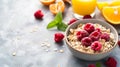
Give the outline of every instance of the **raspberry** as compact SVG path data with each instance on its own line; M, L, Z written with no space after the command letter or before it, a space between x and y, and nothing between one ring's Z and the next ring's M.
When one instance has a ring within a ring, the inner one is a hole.
M120 41L119 39L118 44L120 47Z
M89 36L92 40L93 41L98 41L100 37L101 33L97 31L93 31L95 32L92 32Z
M35 12L34 15L36 19L42 19L42 18L44 15L41 10L39 10Z
M69 25L75 22L76 21L78 20L75 18L73 18L73 20L72 18L68 24Z
M84 37L81 41L82 45L86 46L86 47L91 45L92 41L91 38L87 37Z
M88 67L97 67L93 64L89 64Z
M93 18L89 15L86 15L82 18L85 19L90 19Z
M100 28L96 28L95 31L101 32L101 29Z
M105 63L107 67L116 67L117 66L117 62L113 57L109 57Z
M55 33L54 38L55 42L61 42L63 40L64 36L62 33Z
M100 51L102 47L102 44L98 41L96 41L91 44L91 49L93 49L95 51Z
M95 29L94 25L91 23L87 23L86 25L85 23L84 30L85 30L89 33L93 32Z
M104 32L101 36L101 39L105 39L105 41L109 41L110 39L110 38L109 34L105 33Z
M77 34L76 32L77 38L80 42L83 37L86 37L90 34L86 31L84 30L80 30L82 31L78 31Z

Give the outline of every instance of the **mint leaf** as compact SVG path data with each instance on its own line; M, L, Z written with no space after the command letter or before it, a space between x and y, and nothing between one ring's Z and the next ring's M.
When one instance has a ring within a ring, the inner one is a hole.
M61 12L57 13L57 14L54 19L54 20L50 22L47 26L47 29L53 28L53 27L57 26L57 29L63 31L65 31L68 25L66 25L66 24L62 22L62 12Z
M53 28L53 27L57 26L58 22L59 21L53 21L55 20L51 21L47 26L47 29Z
M62 21L62 13L60 12L58 12L54 19L54 20L59 22L60 24Z
M96 65L96 67L102 67L100 62L97 62Z
M62 13L60 12L58 13L57 14L54 19L54 20L50 22L47 26L47 30L48 29L52 28L56 26L60 23L62 22Z
M57 26L57 29L63 31L65 31L68 26L67 24L66 26L66 24L62 22L63 23L59 23Z

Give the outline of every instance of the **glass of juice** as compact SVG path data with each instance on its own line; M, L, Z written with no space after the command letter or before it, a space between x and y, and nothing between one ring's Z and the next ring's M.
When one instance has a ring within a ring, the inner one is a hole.
M94 13L96 6L96 4L97 0L72 0L72 7L74 14L75 18L79 19L80 18L86 15L89 15L94 16L95 13Z

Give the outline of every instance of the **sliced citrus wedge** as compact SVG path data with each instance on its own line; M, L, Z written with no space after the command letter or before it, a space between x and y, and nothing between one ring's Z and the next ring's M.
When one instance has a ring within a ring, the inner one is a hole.
M40 0L40 1L43 5L47 5L47 6L55 2L55 0Z
M107 6L102 9L102 13L105 19L111 23L112 24L120 24L120 6L115 6L113 7Z
M104 2L97 2L97 6L100 11L102 11L102 9L106 6L120 6L120 0L114 0L111 2L106 2L108 1Z
M97 6L100 11L104 8L103 7L110 5L107 3L109 2L97 2Z
M51 4L49 7L50 11L54 14L57 14L59 12L63 12L65 9L65 5L63 1L60 1L54 4Z
M110 6L120 6L120 0L115 0L108 5Z

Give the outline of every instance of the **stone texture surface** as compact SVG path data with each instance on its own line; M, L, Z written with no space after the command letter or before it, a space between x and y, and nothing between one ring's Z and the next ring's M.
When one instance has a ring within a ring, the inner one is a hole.
M55 29L51 30L47 30L46 27L50 20L51 21L54 17L54 15L50 13L48 7L44 6L40 4L39 0L0 0L0 67L59 67L57 66L64 67L87 67L87 65L91 63L95 63L96 61L95 62L91 62L78 59L73 56L69 51L66 46L64 42L59 44L54 43L53 36L55 32L60 32ZM72 17L72 13L71 8L69 4L67 4L67 7L64 14L64 21L67 23ZM42 9L42 10L45 15L43 19L44 20L36 20L33 15L36 10L39 10L37 9ZM117 58L118 63L118 67L120 66L120 49L117 47L111 54L110 56L114 56L116 60ZM105 59L101 60L98 62L104 63ZM59 50L64 50L63 54L59 52ZM44 44L50 44L50 47L48 47ZM104 65L102 66L104 67Z

